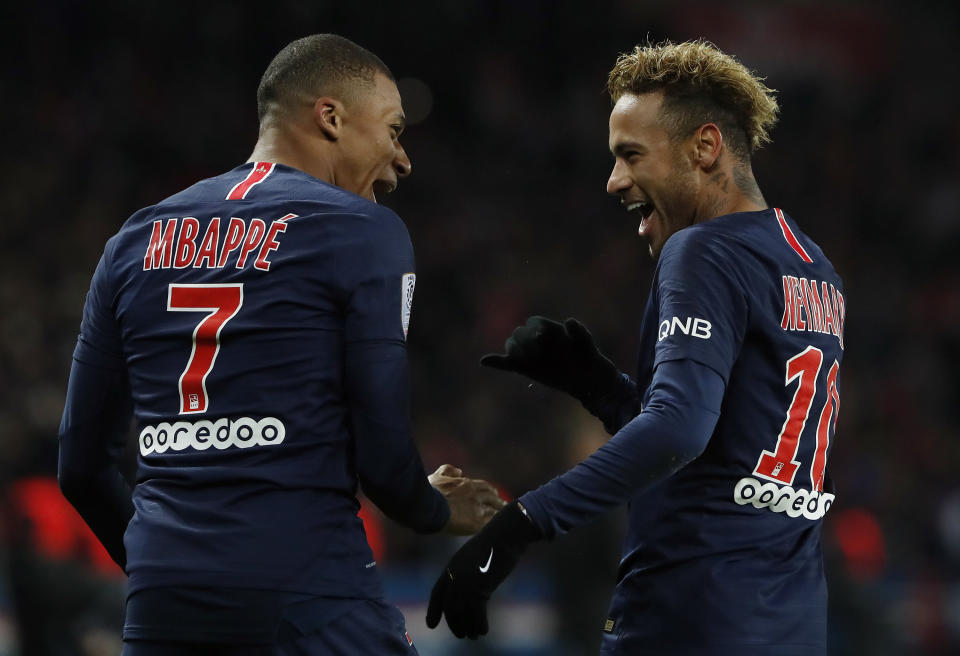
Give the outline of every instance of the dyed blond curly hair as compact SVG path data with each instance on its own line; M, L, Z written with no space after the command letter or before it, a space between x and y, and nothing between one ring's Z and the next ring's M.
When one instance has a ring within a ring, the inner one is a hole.
M636 46L632 52L621 54L609 74L607 88L614 103L625 94L639 95L663 90L664 101L661 107L661 118L666 121L672 138L686 137L704 123L713 122L719 126L730 148L738 157L748 159L751 154L770 141L769 132L777 121L778 105L774 96L776 92L732 56L726 54L708 41L700 39L675 44L668 40L654 45Z

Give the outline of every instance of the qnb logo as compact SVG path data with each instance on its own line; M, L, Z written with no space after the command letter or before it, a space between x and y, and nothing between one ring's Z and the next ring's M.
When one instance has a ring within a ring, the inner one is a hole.
M249 448L255 446L269 446L282 443L285 436L285 426L278 418L268 417L259 420L248 417L241 417L236 419L222 418L214 421L204 420L193 422L180 421L171 423L163 422L156 425L144 426L139 435L140 454L144 457L154 453L161 454L169 450L182 451L186 449L205 450L212 447L221 450L233 447L238 448Z
M830 508L835 498L834 494L813 491L778 485L772 482L761 482L751 477L744 477L736 485L734 491L734 501L740 505L752 504L755 508L765 508L778 513L784 513L793 518L803 517L810 520L816 520L822 518Z
M678 330L683 334L702 339L710 339L712 335L712 326L711 322L701 318L692 317L688 317L683 320L675 316L668 320L664 320L659 326L659 331L658 342L663 340L669 336L673 336Z

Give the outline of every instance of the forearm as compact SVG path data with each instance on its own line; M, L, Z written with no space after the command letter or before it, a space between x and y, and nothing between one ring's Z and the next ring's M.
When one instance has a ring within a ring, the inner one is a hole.
M549 538L591 521L610 508L623 504L637 492L671 475L697 457L707 445L718 417L724 389L722 378L710 369L692 361L664 362L655 372L649 404L594 454L564 474L519 499L544 535Z
M367 445L380 444L380 448L374 447L357 450L357 465L359 478L365 494L391 519L419 533L433 533L445 528L450 516L450 510L446 498L430 484L419 456L408 432L393 431L366 421L361 424L355 423L355 432L359 442Z
M436 532L445 527L450 515L449 505L443 495L430 485L419 454L410 434L409 405L409 377L405 350L402 345L384 343L348 353L346 373L352 432L356 443L355 464L361 485L366 495L391 519L420 533Z
M592 414L601 420L608 433L613 435L640 413L641 409L640 392L635 382L628 376L621 373L616 384L604 395L594 399L586 399L582 401L583 406Z
M71 371L66 403L59 433L59 459L58 478L63 495L75 508L116 562L124 568L126 559L123 538L128 523L134 512L131 488L120 473L119 462L127 436L131 412L125 371L103 369L75 360Z
M125 569L126 555L123 540L126 528L134 513L131 488L116 466L105 467L95 472L77 472L65 467L62 460L57 474L63 496L73 505L115 562Z

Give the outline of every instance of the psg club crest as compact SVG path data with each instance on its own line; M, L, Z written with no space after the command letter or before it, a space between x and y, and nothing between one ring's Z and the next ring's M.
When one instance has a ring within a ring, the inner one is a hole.
M405 273L402 278L401 318L402 326L405 338L407 336L412 307L415 284L416 276L414 273Z

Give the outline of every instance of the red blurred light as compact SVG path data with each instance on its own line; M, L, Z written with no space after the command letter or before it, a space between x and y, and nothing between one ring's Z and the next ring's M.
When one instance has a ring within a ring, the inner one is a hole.
M78 557L101 573L118 577L124 573L113 561L105 549L76 511L62 495L54 477L32 477L18 480L10 485L9 496L15 512L28 521L30 526L30 540L38 552L45 557L54 560L65 560Z
M886 564L886 552L885 539L879 523L871 513L862 509L849 509L841 512L833 518L832 526L839 547L843 554L848 573L851 578L861 581L873 580L882 574Z

